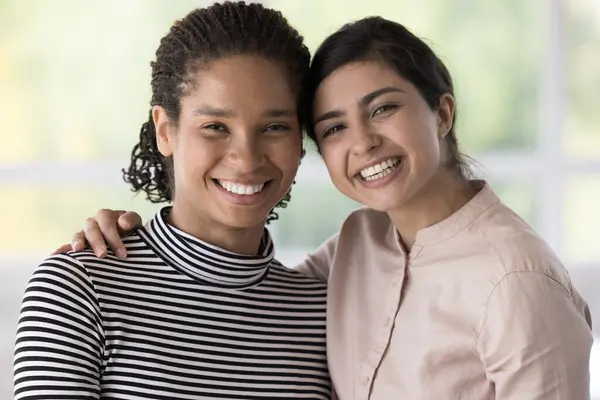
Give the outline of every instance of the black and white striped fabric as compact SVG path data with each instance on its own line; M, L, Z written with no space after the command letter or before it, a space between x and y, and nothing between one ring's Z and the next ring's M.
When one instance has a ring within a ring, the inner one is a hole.
M202 242L167 224L164 218L166 207L143 228L124 239L128 253L127 261L111 256L99 260L89 251L52 256L36 269L26 289L19 320L15 351L14 390L16 399L289 399L329 399L331 390L326 360L325 333L326 285L285 268L274 259L274 247L266 229L263 237L260 257L234 254Z

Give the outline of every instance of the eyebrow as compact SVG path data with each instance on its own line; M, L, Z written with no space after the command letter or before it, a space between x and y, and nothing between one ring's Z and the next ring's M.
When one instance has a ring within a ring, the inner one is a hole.
M386 87L379 89L372 92L363 96L361 100L360 101L361 106L365 106L369 104L373 101L378 97L388 93L405 93L405 91L399 88L393 87Z
M204 106L199 108L198 108L193 111L193 115L200 116L222 117L226 117L231 116L235 113L230 109L216 108L208 106Z
M263 115L267 117L293 117L297 114L295 110L291 109L284 109L274 108L272 109L268 109Z
M320 116L313 121L314 126L315 125L326 120L331 119L338 118L346 114L344 111L340 110L333 110L325 113Z
M208 106L204 106L194 110L192 115L200 116L223 117L231 117L235 115L234 110L225 108L217 108ZM292 117L296 115L296 111L291 109L272 108L267 110L263 113L263 116L268 117L274 118L279 117Z
M405 93L405 91L401 89L394 87L385 87L374 91L363 96L359 102L360 105L364 107L373 101L378 97L388 93ZM326 120L331 119L338 118L345 115L346 113L345 111L338 109L336 110L329 111L314 119L313 124L315 125Z

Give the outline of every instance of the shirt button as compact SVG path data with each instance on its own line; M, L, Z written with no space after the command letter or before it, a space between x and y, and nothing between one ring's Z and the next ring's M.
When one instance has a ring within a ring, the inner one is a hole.
M384 326L387 327L389 327L391 323L391 318L386 318Z
M362 382L363 387L364 386L367 386L369 382L370 378L369 377L365 377Z

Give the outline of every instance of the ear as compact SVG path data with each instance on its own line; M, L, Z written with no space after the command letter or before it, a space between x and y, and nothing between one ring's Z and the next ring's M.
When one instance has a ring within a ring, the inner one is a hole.
M162 106L153 106L152 111L152 115L156 132L156 138L158 150L164 157L168 157L172 155L175 147L175 133L166 111Z
M448 93L446 93L441 96L439 100L439 104L437 112L438 120L438 138L441 139L445 137L450 131L453 125L453 121L455 110L455 99Z

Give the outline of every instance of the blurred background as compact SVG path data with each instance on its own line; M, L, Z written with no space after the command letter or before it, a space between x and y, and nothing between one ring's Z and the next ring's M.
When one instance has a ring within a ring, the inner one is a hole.
M504 200L539 231L564 260L574 282L589 303L596 323L596 338L600 338L600 108L597 101L600 88L600 0L482 0L272 0L263 2L282 11L306 38L311 49L345 22L369 15L380 15L402 23L433 46L451 70L456 83L459 119L457 128L463 151L477 159L479 172L488 179ZM140 125L146 120L150 97L150 63L161 38L174 21L196 7L213 2L195 0L0 0L0 144L0 222L4 227L0 233L0 398L12 398L12 355L16 322L23 290L32 270L57 246L66 242L98 208L115 208L139 211L147 219L159 208L132 194L122 179L120 169L128 164L131 147L137 142ZM311 150L301 166L290 205L271 228L278 246L278 259L291 266L336 231L348 212L358 206L335 191L320 159ZM600 339L592 355L592 398L600 400Z

